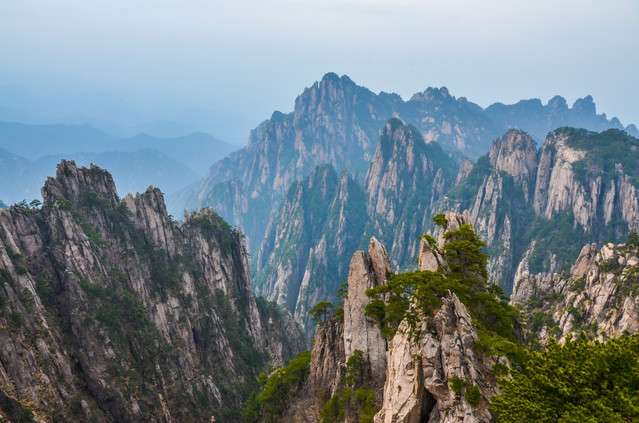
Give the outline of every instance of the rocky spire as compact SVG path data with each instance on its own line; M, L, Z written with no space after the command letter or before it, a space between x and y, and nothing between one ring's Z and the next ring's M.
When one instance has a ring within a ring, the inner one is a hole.
M83 168L81 172L74 161L69 161L63 160L58 164L55 178L48 177L42 190L42 194L44 202L43 206L52 206L57 198L62 197L70 201L72 207L79 207L81 199L86 202L97 201L106 201L109 206L116 209L120 203L115 184L111 175L106 171L92 164L89 169Z
M430 316L419 315L417 325L421 330L421 335L416 339L410 335L409 325L406 320L402 322L394 337L389 341L386 360L387 364L382 409L375 417L375 423L416 422L489 422L491 415L485 406L473 407L453 392L449 385L449 378L458 378L479 388L483 398L488 398L495 392L495 385L487 380L491 367L489 360L475 351L474 344L479 338L477 330L467 309L454 293L450 293L441 299L441 307ZM421 253L418 261L420 270L436 271L440 267L445 267L446 263L441 253L448 241L444 236L448 232L457 230L464 224L470 224L469 212L458 214L451 210L445 213L446 224L441 227L436 246L425 239L421 239Z
M344 306L344 347L346 360L351 357L356 350L361 350L368 361L374 386L382 386L385 378L386 364L386 343L383 338L378 324L371 318L365 315L366 307L372 300L366 295L366 291L386 282L387 275L391 273L390 262L385 247L373 237L369 243L368 255L363 251L357 251L352 257L348 278L348 294Z
M497 138L492 145L489 155L490 163L496 171L504 171L513 177L516 185L520 186L523 189L526 201L531 197L535 181L537 165L537 152L535 143L525 132L518 130L510 130L501 138Z
M440 267L445 267L446 263L441 253L447 241L444 236L448 232L458 230L464 224L471 224L471 219L467 210L460 215L453 210L448 210L444 215L446 219L446 224L441 227L436 244L432 245L425 236L420 239L420 252L418 260L418 267L420 271L435 271Z

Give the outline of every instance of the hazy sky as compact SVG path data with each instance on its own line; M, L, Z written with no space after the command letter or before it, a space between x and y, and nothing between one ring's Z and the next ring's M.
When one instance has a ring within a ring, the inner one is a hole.
M484 107L494 102L513 103L522 98L539 98L545 103L557 93L569 101L591 94L600 112L619 117L623 124L639 123L639 1L635 0L487 0L387 0L229 0L0 0L0 85L18 85L52 93L71 91L81 98L83 93L96 92L109 94L153 114L163 106L193 107L210 111L213 123L227 119L244 141L250 129L271 115L272 110L292 111L295 97L328 71L349 75L355 82L376 91L396 92L405 99L429 86L447 86L454 96L464 96ZM67 98L64 110L73 109ZM229 129L220 128L219 133L230 134Z

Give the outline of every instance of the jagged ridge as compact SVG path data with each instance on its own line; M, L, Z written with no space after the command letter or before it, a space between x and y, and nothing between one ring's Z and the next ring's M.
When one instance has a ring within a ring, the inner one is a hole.
M22 413L41 418L106 421L197 421L215 416L226 420L241 411L244 396L252 386L256 376L270 362L283 363L305 345L292 320L261 300L257 303L251 291L250 275L240 232L235 231L210 209L190 214L181 226L169 220L160 190L149 187L145 193L119 200L111 176L99 167L77 168L74 162L61 162L54 178L48 179L43 190L44 203L41 209L15 206L0 212L0 304L0 416L14 420Z

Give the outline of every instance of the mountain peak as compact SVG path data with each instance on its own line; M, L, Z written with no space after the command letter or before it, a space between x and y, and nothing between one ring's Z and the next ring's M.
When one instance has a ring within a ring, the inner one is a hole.
M526 132L520 130L512 129L502 137L495 140L489 154L490 164L498 171L504 171L513 177L517 185L521 186L524 191L526 200L528 199L535 179L537 166L537 151L535 143Z
M321 82L339 81L340 78L337 73L333 72L328 72L322 77Z
M54 178L49 177L42 189L42 194L44 202L44 206L52 206L60 196L70 201L72 206L77 208L81 202L92 201L106 202L113 208L117 208L120 203L115 184L110 173L99 167L91 164L90 168L82 167L78 168L75 161L62 160L57 166L56 177Z
M591 115L596 115L596 106L593 100L593 96L587 95L586 97L578 99L574 102L573 106L573 110L586 114Z
M440 100L449 99L454 101L455 97L451 95L447 87L444 86L440 88L429 87L421 93L415 93L409 101L421 102L422 103L427 103L431 102L435 100Z
M547 106L554 110L568 111L568 107L566 99L561 96L557 95L548 101Z
M322 78L320 82L320 84L332 82L337 83L350 84L354 84L354 83L347 75L343 75L340 77L337 73L331 72L327 72Z

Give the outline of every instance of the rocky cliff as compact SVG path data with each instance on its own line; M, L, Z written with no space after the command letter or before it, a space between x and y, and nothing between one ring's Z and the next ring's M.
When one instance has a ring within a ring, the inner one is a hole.
M378 137L378 131L402 101L398 95L377 95L365 88L357 85L346 76L339 77L331 72L320 81L308 88L296 99L294 111L287 114L275 112L272 117L251 133L249 145L214 165L187 202L188 207L211 205L223 216L244 228L249 239L251 251L257 251L269 219L292 182L310 174L316 166L329 163L338 170L347 169L353 174L364 173L374 152ZM235 195L227 197L219 197L218 192L229 192ZM236 204L248 204L247 208L238 210ZM230 184L239 188L230 189Z
M424 228L430 226L432 206L454 183L457 172L457 163L435 143L427 144L415 127L405 125L397 119L391 119L382 132L378 146L366 176L367 211L371 220L367 234L377 236L389 246L394 269L413 261L418 256L418 247L417 240Z
M304 347L300 332L280 332L294 327L291 317L280 313L276 306L254 298L241 232L233 230L210 209L190 214L180 226L170 220L160 191L156 188L120 201L110 175L99 167L77 168L74 162L60 162L55 178L49 178L42 191L44 201L40 209L16 205L0 213L0 417L13 421L55 421L200 421L214 417L225 421L237 416L257 374L270 363L282 363Z
M468 208L477 231L487 241L492 279L510 292L513 281L528 273L553 272L569 266L576 259L583 244L595 242L599 245L609 241L617 241L639 227L639 220L636 178L639 140L621 131L613 130L597 133L569 128L562 128L550 133L538 154L531 138L521 131L510 131L504 137L496 139L490 152L458 175L458 182L436 206L435 210Z
M370 240L368 254L360 250L354 254L351 262L343 314L318 325L312 353L309 380L294 395L280 421L365 421L386 422L489 422L491 417L487 402L498 389L492 369L497 359L476 348L479 341L496 328L489 329L486 322L497 318L493 306L513 310L490 294L474 273L463 276L457 275L460 241L480 245L469 224L470 214L458 215L451 211L440 217L444 220L437 240L422 238L419 272L396 275L390 274L390 261L385 249L375 238ZM393 331L391 314L379 320L385 313L395 313L404 304L404 316ZM470 292L474 290L482 299L483 315L478 315L478 306ZM511 331L513 322L508 318L502 321ZM409 303L402 303L405 294L410 297ZM466 289L455 284L454 280L466 285Z
M453 183L456 175L456 163L436 143L426 144L417 129L392 118L384 129L366 177L365 190L345 171L338 177L330 165L319 166L307 178L292 184L278 211L270 221L254 265L257 274L255 278L256 292L293 310L297 319L306 327L309 336L313 336L314 328L307 311L319 301L335 301L337 288L348 276L348 253L365 245L371 237L377 237L392 246L390 253L393 270L412 262L418 255L418 238L423 227L430 224L432 206Z
M599 131L609 128L625 129L617 119L608 120L604 115L597 115L591 96L580 100L566 113L558 96L540 110L532 113L527 105L541 103L538 99L512 105L495 104L485 110L463 97L457 98L444 87L426 89L404 102L399 95L382 92L378 94L354 83L349 77L328 73L318 82L307 88L297 97L293 111L289 113L274 112L271 117L251 132L247 146L213 165L204 179L175 198L171 210L179 216L183 207L213 206L222 216L233 224L244 228L251 254L257 251L269 220L291 183L311 173L316 166L329 163L339 171L346 169L353 175L363 177L376 150L379 134L389 119L395 117L415 127L428 144L436 140L445 150L461 153L474 159L488 151L493 140L511 128L529 131L540 143L548 132L562 126L573 125ZM626 130L636 134L636 128L631 125Z
M308 311L321 300L335 302L337 289L348 277L348 261L344 258L358 247L366 222L364 192L357 182L345 171L338 175L330 164L316 168L311 175L292 185L277 213L271 220L257 256L254 267L258 271L255 280L255 289L257 293L292 310L296 319L306 328L308 336L312 337L314 330Z
M635 233L629 242L617 245L610 243L597 250L595 243L584 246L571 271L563 273L526 275L519 279L515 285L511 301L523 309L529 317L528 328L533 336L545 343L551 335L562 340L569 334L577 334L583 330L592 337L604 340L620 336L625 333L639 333L639 275L638 240Z
M441 299L441 306L430 313L418 313L417 322L412 325L419 328L419 337L414 335L407 319L401 323L396 334L389 342L387 356L387 374L381 411L375 416L375 422L381 423L400 422L488 422L491 418L486 401L498 391L495 378L492 374L493 359L477 351L475 345L479 339L478 331L467 309L454 292L448 291ZM445 235L459 230L462 226L471 224L468 212L461 215L448 211L444 216L447 222L440 229L436 245L430 245L426 239L421 240L421 252L418 261L420 271L435 271L446 268L448 264L442 254L451 240ZM451 380L464 381L465 385L479 388L482 400L472 405L467 392L464 401L451 384Z
M385 423L398 422L489 422L491 418L486 399L498 392L495 378L490 374L494 362L475 351L474 346L479 338L477 330L472 323L472 319L466 308L453 293L443 298L441 308L432 316L419 316L422 335L417 341L404 334L410 331L407 322L400 325L399 332L389 343L387 377L381 411L375 416L375 422ZM483 399L480 404L471 404L468 399L464 400L452 388L448 381L455 378L463 381L470 386L478 387Z

